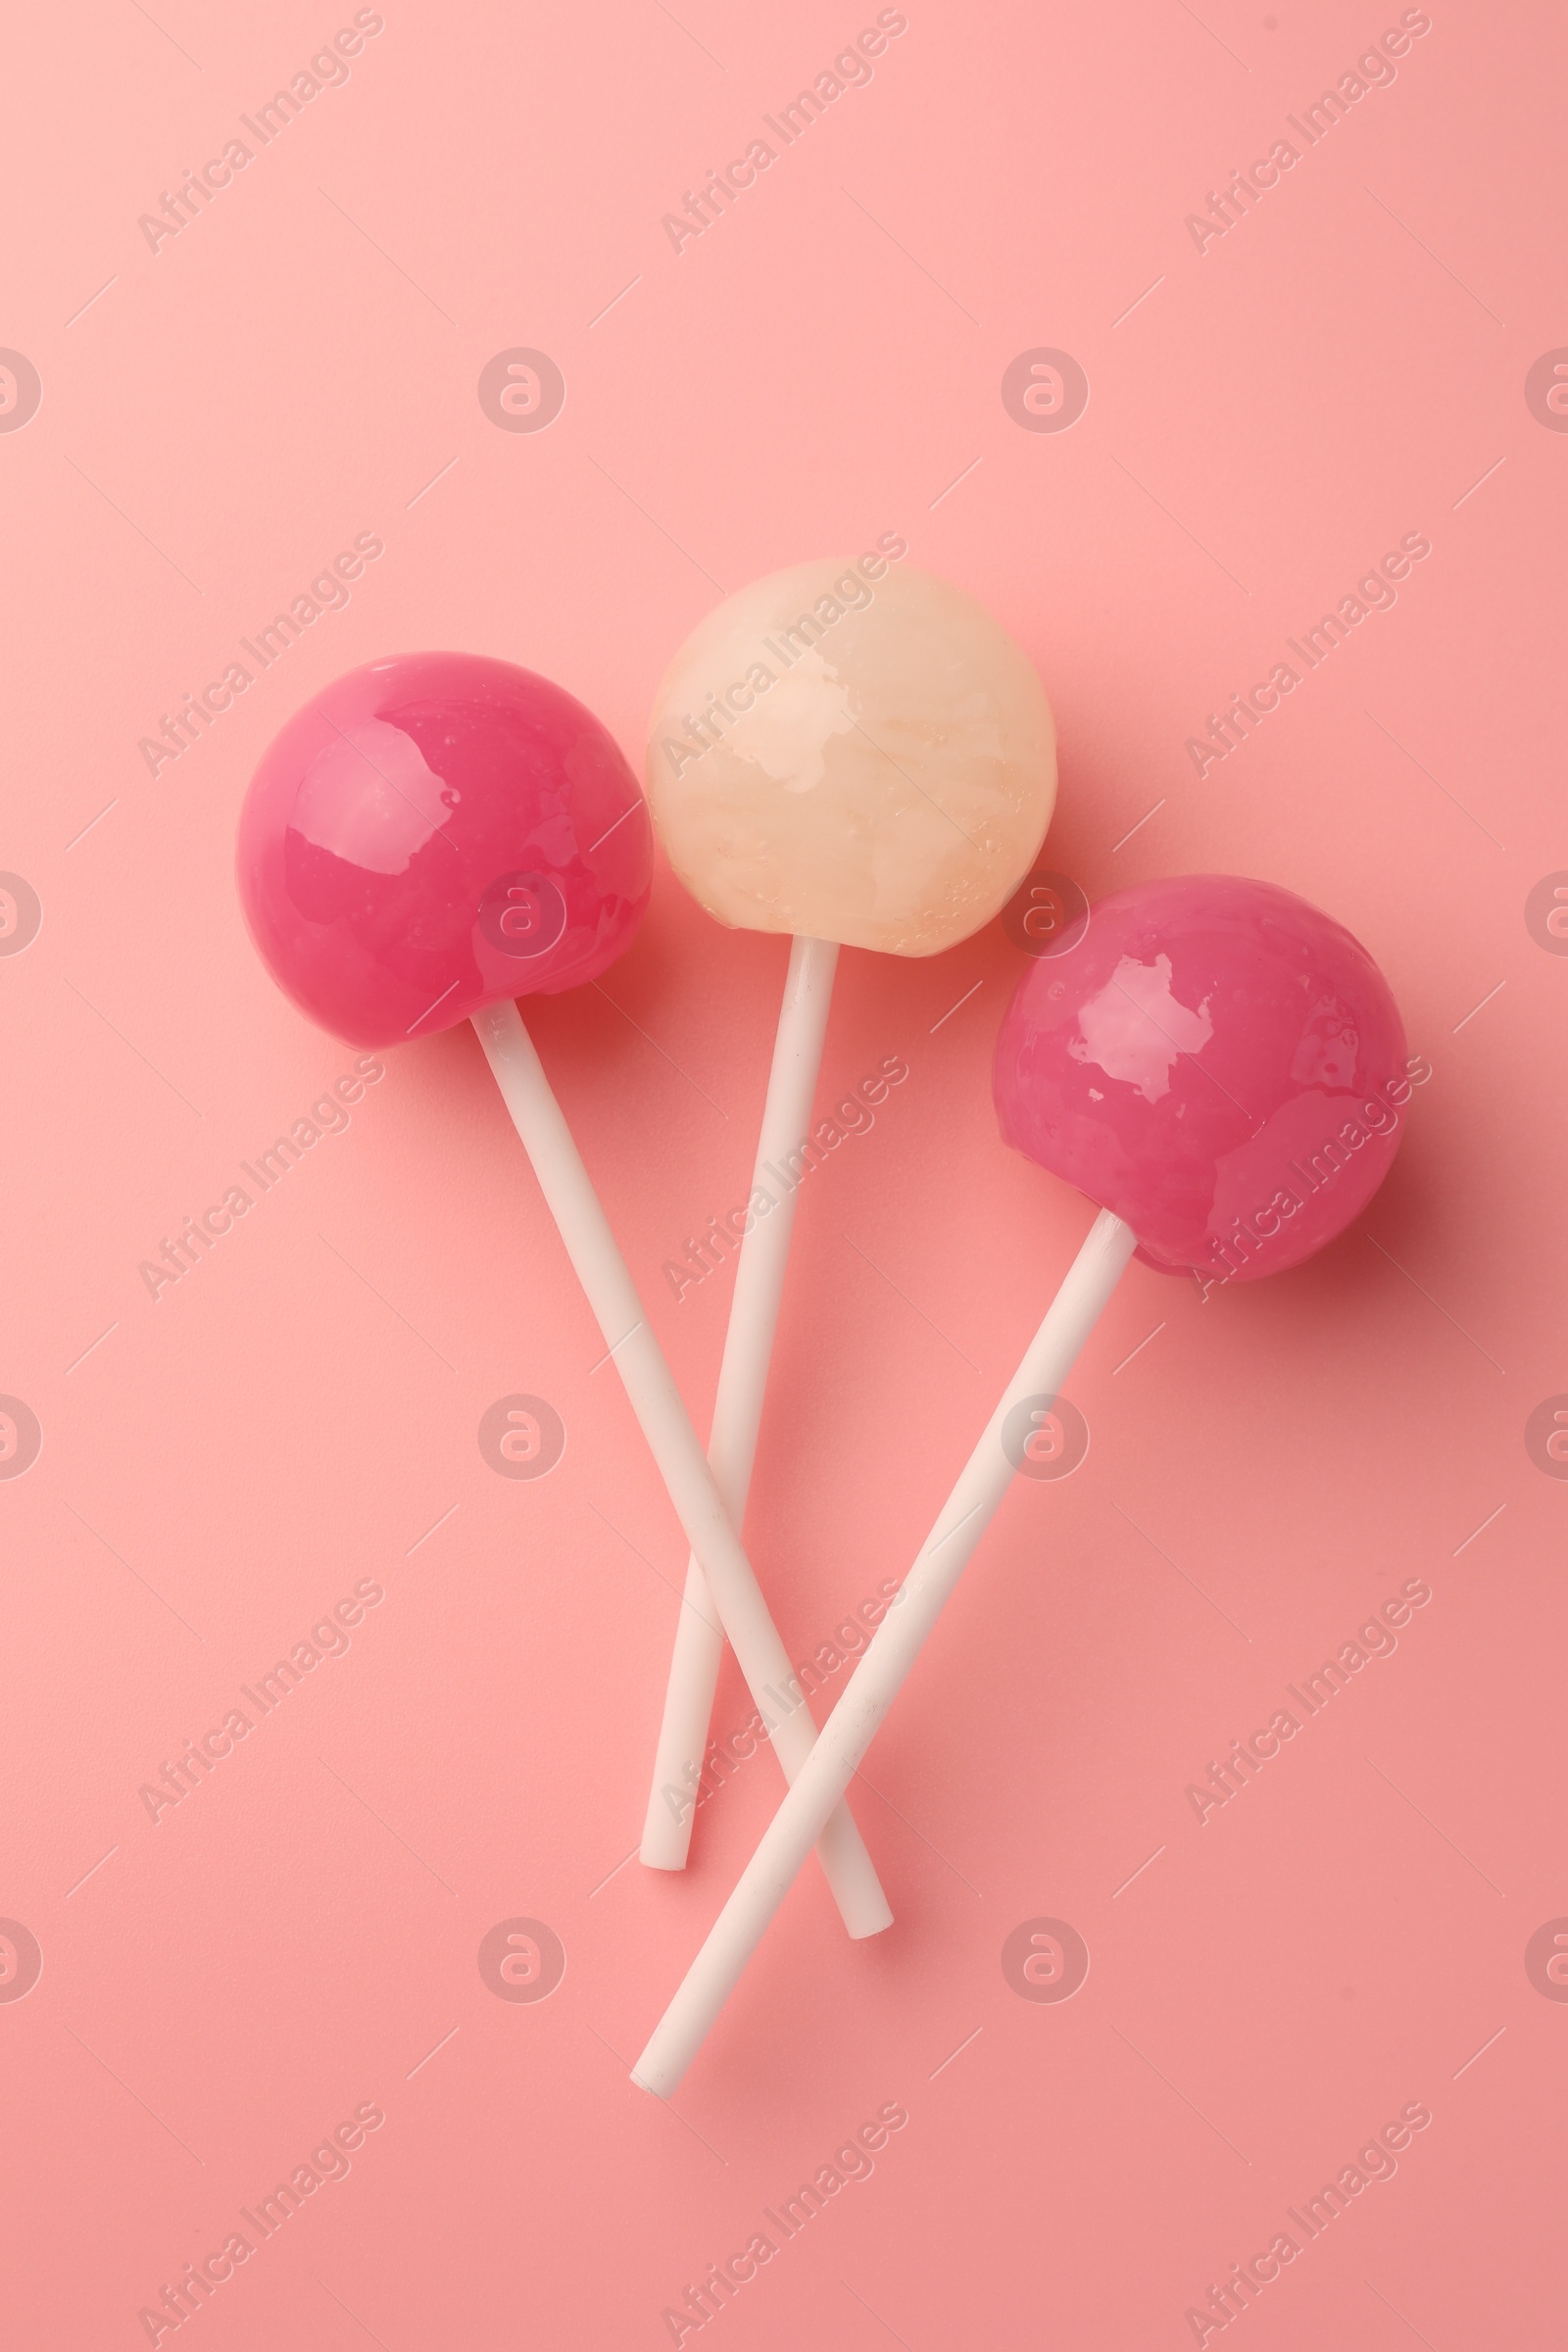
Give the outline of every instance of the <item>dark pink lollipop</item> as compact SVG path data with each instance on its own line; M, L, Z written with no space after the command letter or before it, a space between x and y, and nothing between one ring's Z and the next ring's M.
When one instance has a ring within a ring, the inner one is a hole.
M492 1003L592 981L629 945L649 902L654 848L645 800L618 746L591 712L552 681L502 662L463 654L404 655L349 673L313 698L287 722L262 759L243 805L236 852L240 897L255 942L275 980L312 1018L361 1047L382 1047L458 1024Z
M464 655L425 653L368 665L321 691L288 722L264 756L241 811L237 859L240 896L256 945L277 983L311 1017L360 1046L380 1047L472 1021L753 1694L769 1722L768 1690L788 1689L793 1668L514 1001L594 980L631 941L651 894L652 837L646 803L616 744L591 712L550 680L498 661ZM849 1810L841 1806L821 1838L821 1859L852 1935L887 1927L892 1914ZM777 1724L774 1740L787 1773L808 1753L814 1732L803 1705Z

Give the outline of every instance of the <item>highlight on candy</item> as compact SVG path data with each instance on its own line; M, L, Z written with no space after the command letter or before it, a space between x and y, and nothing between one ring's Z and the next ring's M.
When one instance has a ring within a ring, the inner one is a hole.
M678 776L684 766L702 758L775 682L851 612L864 611L873 601L872 583L885 575L891 562L902 560L908 553L906 541L899 533L885 532L878 539L875 551L862 555L810 609L773 636L762 637L756 659L741 677L708 696L700 714L683 713L686 738L664 736L660 747L672 774ZM762 656L766 653L779 664L776 671Z
M1209 1237L1210 1255L1223 1270L1215 1279L1198 1275L1201 1297L1206 1298L1207 1289L1235 1278L1255 1251L1261 1252L1284 1229L1287 1221L1304 1207L1307 1197L1331 1185L1350 1162L1351 1155L1375 1136L1390 1134L1399 1125L1398 1108L1408 1102L1414 1086L1426 1083L1433 1074L1432 1065L1422 1054L1408 1056L1403 1072L1391 1075L1312 1152L1305 1154L1306 1164L1292 1158L1285 1166L1302 1187L1300 1194L1286 1184L1248 1217L1233 1216L1229 1235Z

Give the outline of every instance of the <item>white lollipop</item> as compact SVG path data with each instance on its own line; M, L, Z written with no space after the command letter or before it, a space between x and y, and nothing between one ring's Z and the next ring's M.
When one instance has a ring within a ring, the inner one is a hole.
M808 1137L840 944L921 957L957 944L1000 911L1027 874L1048 826L1055 796L1054 729L1048 702L1029 658L975 600L951 584L874 554L855 564L814 563L758 581L714 610L690 636L662 683L650 726L646 775L651 811L674 869L706 910L729 926L791 934L793 942L754 1177L754 1219L741 1250L708 1451L716 1482L736 1529L744 1519L793 1223L795 1197L772 1178ZM646 1865L684 1867L724 1638L696 1557L689 1564L641 1849ZM758 1702L788 1776L813 1736L804 1699L786 1688Z

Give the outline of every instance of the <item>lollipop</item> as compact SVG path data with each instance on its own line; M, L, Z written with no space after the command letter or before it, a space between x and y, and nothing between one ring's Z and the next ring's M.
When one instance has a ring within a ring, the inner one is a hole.
M781 1172L810 1164L809 1124L840 944L924 956L957 944L1002 908L1023 878L1045 833L1056 790L1052 713L1029 659L975 601L947 583L871 555L857 564L814 563L755 583L710 613L679 652L660 689L650 726L646 778L653 814L674 869L705 908L726 925L792 934L793 942L713 1414L709 1458L735 1528L744 1518L793 1222L795 1191ZM688 1566L641 1850L646 1865L684 1867L723 1642L697 1557Z
M1160 1270L1244 1281L1298 1263L1338 1234L1370 1198L1392 1162L1410 1087L1400 1016L1378 967L1348 932L1290 893L1256 881L1205 876L1141 885L1101 904L1074 948L1033 965L1019 986L999 1039L995 1086L1004 1138L1102 1204L1087 1239L900 1592L633 2074L638 2083L667 2097L678 2083L864 1752L1017 1469L1050 1453L1054 1400L1127 1261L1136 1252Z
M286 993L318 1023L360 1046L380 1047L472 1021L693 1551L700 1557L739 1660L756 1692L789 1676L790 1665L653 1331L514 1000L521 993L551 993L594 979L628 946L649 901L652 847L646 805L618 748L591 712L550 681L498 661L445 654L405 656L349 673L315 697L288 722L262 759L240 815L237 863L241 903L261 956ZM841 1807L822 1838L823 1863L851 1935L874 1934L892 1918L856 1825ZM781 1727L778 1745L785 1763L809 1751L810 1726L797 1719Z

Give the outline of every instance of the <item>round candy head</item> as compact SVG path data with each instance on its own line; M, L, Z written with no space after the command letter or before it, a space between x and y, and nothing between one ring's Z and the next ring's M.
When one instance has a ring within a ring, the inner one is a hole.
M379 1047L443 1029L499 1000L567 988L597 977L630 942L649 899L653 846L646 805L619 748L589 710L550 680L499 661L463 654L402 655L348 673L306 703L270 745L249 787L238 826L237 872L242 906L259 953L279 984L310 1016L356 1045Z
M1018 987L999 1039L994 1087L1004 1138L1133 1226L1144 1261L1161 1269L1244 1281L1293 1266L1334 1238L1364 1206L1391 1166L1410 1091L1404 1033L1391 991L1369 955L1345 928L1293 894L1266 883L1223 876L1192 876L1139 885L1098 904L1074 946L1033 963Z
M690 636L662 683L651 723L646 775L652 812L675 871L708 911L727 925L804 935L909 956L930 955L961 941L1002 908L1025 875L1046 831L1055 796L1054 727L1038 675L1020 648L970 596L929 574L871 556L855 563L814 563L754 583L711 612Z

